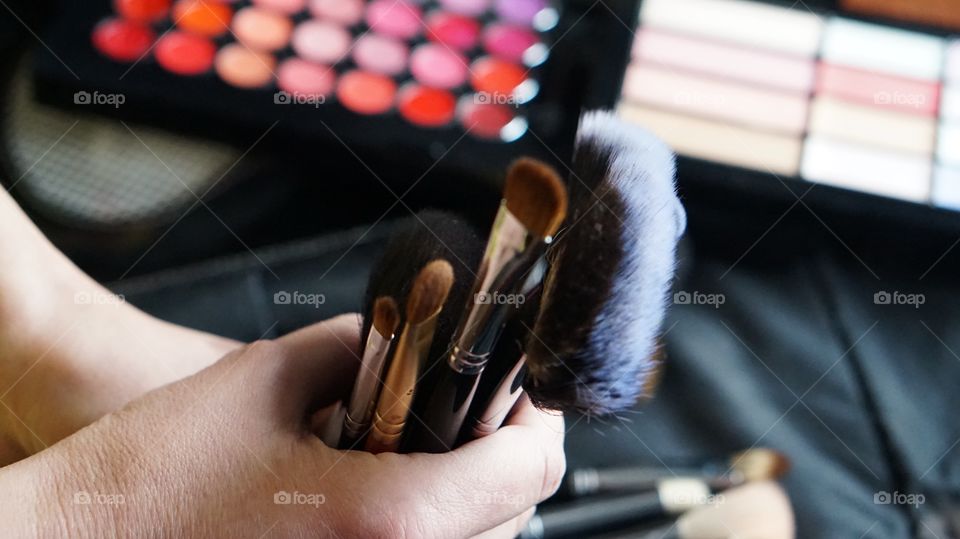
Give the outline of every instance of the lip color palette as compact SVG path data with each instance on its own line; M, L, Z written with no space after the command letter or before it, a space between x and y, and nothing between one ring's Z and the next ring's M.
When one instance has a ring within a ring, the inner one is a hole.
M475 138L508 143L524 135L527 128L524 105L535 99L540 88L531 71L547 59L548 49L544 34L558 22L558 13L544 0L446 0L418 2L411 0L264 0L233 2L225 0L114 0L114 12L92 28L91 40L97 52L113 61L128 64L154 62L173 77L214 77L232 88L244 90L273 89L287 93L282 98L294 103L315 104L335 102L359 115L397 114L407 122L421 128L436 128L456 124Z
M960 209L960 45L940 36L855 20L844 16L783 7L749 0L645 0L640 9L640 22L619 105L620 115L657 131L683 156L910 201Z

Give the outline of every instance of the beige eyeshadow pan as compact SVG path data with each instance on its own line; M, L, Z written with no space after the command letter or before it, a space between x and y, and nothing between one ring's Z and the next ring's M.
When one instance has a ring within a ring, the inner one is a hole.
M801 134L805 128L808 110L808 100L806 94L758 89L754 87L686 73L679 70L635 63L627 70L622 96L628 101L750 127L786 134Z
M618 112L626 120L646 127L665 140L675 151L690 156L793 177L798 172L801 152L801 138L794 136L762 132L746 128L629 103L621 103Z
M817 96L813 101L810 118L810 132L829 136L842 140L908 152L929 157L934 149L936 133L936 120L932 117L852 103L831 97Z

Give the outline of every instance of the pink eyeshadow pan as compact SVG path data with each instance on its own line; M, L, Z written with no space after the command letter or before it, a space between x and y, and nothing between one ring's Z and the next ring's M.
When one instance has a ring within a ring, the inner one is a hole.
M351 26L360 22L363 18L365 4L363 0L310 0L309 8L311 13L316 17L329 19L347 26Z
M473 48L479 40L480 30L480 23L474 19L466 16L442 12L434 12L429 15L427 21L427 35L430 40L438 42L457 50L466 51Z
M307 0L254 0L253 3L256 6L268 9L290 15L299 13L305 9Z
M483 46L492 55L517 63L522 63L524 54L529 48L539 42L538 36L528 29L517 26L497 23L487 27L483 35Z
M289 42L293 27L291 20L286 15L258 7L247 7L237 12L232 22L232 29L238 40L252 49L266 51L274 51L284 48Z
M367 5L366 22L373 31L386 35L402 39L411 39L419 35L422 29L422 13L418 6L402 0L376 0Z
M292 58L285 61L279 66L277 74L279 88L293 94L316 96L321 95L328 95L333 91L336 80L336 74L332 68L297 58Z
M351 45L352 37L349 32L339 25L331 22L318 20L309 20L298 25L294 31L292 38L292 47L302 58L324 64L332 64L336 63L345 57Z
M441 0L440 3L442 7L452 12L470 16L477 16L483 14L490 7L490 0Z
M449 89L457 87L465 83L468 76L467 60L461 55L442 45L429 43L418 46L412 53L410 63L410 71L417 80L427 86L443 89Z
M939 83L897 77L832 65L820 62L817 66L817 93L830 95L843 98L863 104L899 111L925 115L936 115L938 108L940 89Z
M409 49L404 43L389 37L368 32L357 40L352 50L353 58L357 65L368 71L389 75L398 75L406 70L409 54Z

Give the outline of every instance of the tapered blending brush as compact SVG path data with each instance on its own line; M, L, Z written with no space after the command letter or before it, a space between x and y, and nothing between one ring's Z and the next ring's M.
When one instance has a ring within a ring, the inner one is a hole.
M698 467L673 468L634 466L602 468L582 468L570 470L564 480L562 491L564 495L575 498L600 494L654 490L660 482L677 477L687 477L702 480L714 490L722 490L750 482L779 479L789 470L790 464L786 456L776 451L763 448L757 448L735 454L728 461L711 463Z
M413 400L416 387L429 353L437 326L437 321L453 285L455 272L447 260L436 260L427 264L416 277L406 301L404 326L393 354L374 414L372 429L367 439L366 450L375 453L398 450Z
M566 215L567 195L563 182L551 167L531 159L519 159L508 171L503 199L491 231L483 259L478 270L472 291L453 337L451 351L426 401L423 434L409 446L412 451L445 452L454 447L465 420L480 377L498 343L504 327L516 310L508 299L521 293L527 282L530 271L537 265Z
M675 192L675 159L671 151L649 131L624 123L608 112L587 113L581 123L573 163L573 178L570 183L571 211L557 240L546 255L550 268L544 283L541 310L525 347L528 375L524 388L537 406L591 415L615 414L631 408L643 394L657 368L656 350L676 265L676 247L686 225L686 215Z
M340 442L340 448L350 448L357 444L369 428L381 389L381 382L388 353L400 323L400 315L396 301L392 297L384 296L375 299L372 326L367 338L360 367L345 415Z

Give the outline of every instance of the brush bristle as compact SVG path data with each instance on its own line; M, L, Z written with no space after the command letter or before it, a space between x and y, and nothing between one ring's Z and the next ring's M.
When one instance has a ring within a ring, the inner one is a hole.
M731 465L744 476L745 481L751 482L778 479L785 475L790 469L790 461L785 455L771 449L759 448L742 452L732 456Z
M676 527L678 536L684 539L726 539L733 537L764 539L795 539L795 524L793 511L787 494L776 482L764 481L749 484L724 491L713 504L692 510L678 520Z
M504 196L508 210L534 234L543 237L549 237L554 235L566 216L568 203L567 191L563 181L551 166L531 158L521 158L512 164L507 174Z
M676 245L685 225L685 214L675 193L673 153L648 131L624 124L610 113L589 113L582 122L574 158L574 179L571 184L571 210L563 229L548 253L551 268L545 283L541 311L527 346L529 377L526 389L534 402L542 407L594 415L618 413L634 406L655 371L654 356L674 274Z
M451 290L454 280L454 273L451 264L445 260L434 260L427 264L420 272L414 282L407 301L406 310L406 319L409 324L418 324L435 315L441 310Z
M383 296L376 299L373 310L373 326L380 335L391 339L395 333L400 323L400 315L398 306L396 302L392 297L387 296Z

